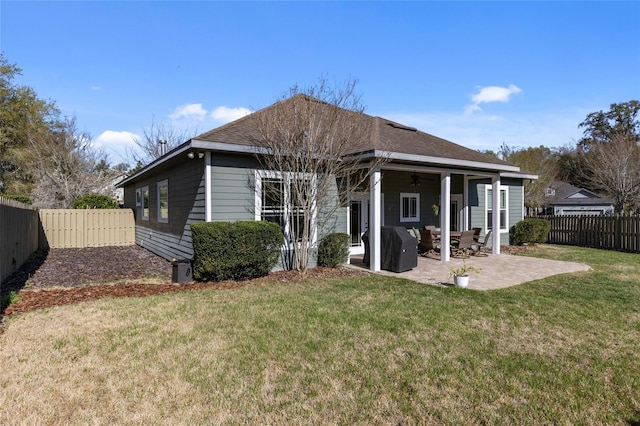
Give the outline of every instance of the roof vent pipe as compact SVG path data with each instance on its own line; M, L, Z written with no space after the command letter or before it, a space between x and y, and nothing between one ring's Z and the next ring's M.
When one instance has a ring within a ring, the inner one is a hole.
M161 139L158 141L160 154L161 156L167 153L167 140L163 139Z

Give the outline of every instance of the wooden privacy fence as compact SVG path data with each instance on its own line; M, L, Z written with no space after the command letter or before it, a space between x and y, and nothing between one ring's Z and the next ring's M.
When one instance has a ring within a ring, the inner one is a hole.
M38 249L38 214L37 210L26 204L0 197L0 283L18 269L30 255ZM0 285L0 292L3 290Z
M129 209L43 209L39 211L41 225L40 240L40 248L76 248L131 245L135 244L135 225L133 211Z
M551 221L551 230L549 234L549 243L573 245L603 249L636 252L640 252L640 216L539 216L535 217Z

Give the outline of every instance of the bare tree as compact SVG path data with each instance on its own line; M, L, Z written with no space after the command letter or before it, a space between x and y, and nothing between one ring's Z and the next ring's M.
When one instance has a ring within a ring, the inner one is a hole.
M106 165L105 154L93 147L91 138L88 134L77 131L75 117L64 121L59 129L45 135L30 135L29 141L32 155L30 159L35 180L34 188L31 194L34 206L45 208L71 208L73 200L80 196L88 194L99 194L114 196L113 173Z
M150 127L146 129L143 129L143 133L142 137L134 137L133 140L138 149L129 149L127 155L130 163L141 167L153 161L172 149L185 142L189 139L197 134L197 129L193 130L179 130L170 123L162 122L157 122L153 118Z
M611 104L609 111L600 111L589 114L586 120L578 126L585 129L584 136L579 142L577 148L577 165L580 176L591 189L602 192L614 199L616 213L622 213L626 207L640 207L640 101L632 100L627 102L616 104Z
M614 205L616 213L621 213L627 208L640 208L640 148L634 135L627 132L622 132L609 135L608 141L593 141L587 146L583 146L579 151L579 169L583 178L590 188L608 195L614 199Z
M385 159L373 159L364 163L359 156L367 149L371 136L371 117L364 115L359 95L355 91L356 81L347 81L342 88L330 87L322 77L317 84L303 91L296 85L275 104L253 114L259 133L258 144L264 146L264 154L257 156L264 170L261 175L262 219L278 222L283 228L289 251L292 255L290 267L304 273L307 269L316 236L332 225L326 220L341 207L345 206L349 189L366 183L373 170L382 163Z

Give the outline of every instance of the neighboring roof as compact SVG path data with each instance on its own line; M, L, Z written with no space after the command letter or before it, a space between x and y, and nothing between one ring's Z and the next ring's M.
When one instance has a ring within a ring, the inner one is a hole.
M566 182L561 182L552 182L549 188L555 193L546 197L545 204L550 205L606 205L613 204L613 200L608 197L602 196L586 189L577 187Z
M362 114L363 131L370 132L371 136L366 147L354 147L353 153L365 156L383 156L393 161L415 164L425 164L441 166L458 167L504 173L511 177L537 179L536 175L521 173L519 167L489 155L465 147L452 142L384 118ZM258 130L258 121L260 114L265 114L277 104L273 105L201 134L179 146L144 168L134 175L121 182L120 186L133 180L167 159L193 148L207 150L248 153L258 153L265 149L260 142L261 136ZM306 100L312 102L323 102L303 94L279 102L281 106L301 96ZM346 114L357 114L352 111L342 110Z

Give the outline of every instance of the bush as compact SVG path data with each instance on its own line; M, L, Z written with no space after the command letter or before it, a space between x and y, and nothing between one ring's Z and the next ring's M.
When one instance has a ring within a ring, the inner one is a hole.
M73 201L72 205L74 209L117 209L118 207L117 202L110 197L105 195L95 194L89 194L77 198Z
M347 262L349 254L349 246L350 236L345 233L333 233L324 237L319 244L318 253L318 264L321 266L325 266L335 268Z
M513 243L516 245L543 243L547 242L549 233L551 229L551 224L548 220L529 218L519 222L514 226L513 239Z
M269 222L239 221L234 223L218 222L195 223L191 225L194 253L193 278L200 281L239 280L266 276L277 263L283 241L283 233L277 224Z

